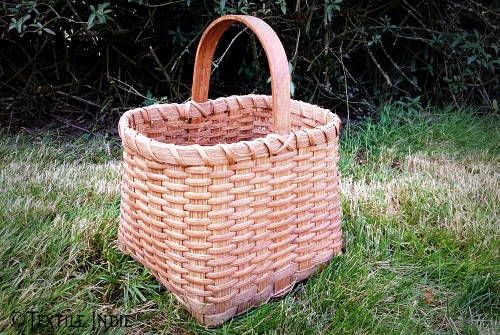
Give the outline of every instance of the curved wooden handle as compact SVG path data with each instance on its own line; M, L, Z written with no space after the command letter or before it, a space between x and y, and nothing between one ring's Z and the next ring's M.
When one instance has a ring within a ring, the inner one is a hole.
M194 71L192 93L192 100L196 102L204 102L208 100L208 95L212 61L215 49L218 42L223 33L233 24L237 22L241 22L247 26L256 34L264 48L270 68L272 95L272 110L274 122L274 132L281 135L287 135L290 131L290 78L288 62L284 49L278 37L272 28L262 20L253 16L241 15L226 15L212 22L205 31L198 46L194 67Z

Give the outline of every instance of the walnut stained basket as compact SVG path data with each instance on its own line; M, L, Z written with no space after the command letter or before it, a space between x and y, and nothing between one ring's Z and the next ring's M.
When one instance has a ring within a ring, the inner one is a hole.
M202 324L215 325L289 291L295 283L308 277L317 267L341 252L342 243L338 183L338 140L341 123L338 117L327 109L290 99L290 77L285 52L275 32L262 20L249 16L228 15L217 19L207 28L199 44L195 62L192 101L185 104L154 105L128 111L120 119L119 130L124 150L124 168L119 235L120 247L150 270L154 275ZM236 96L207 100L212 59L217 42L224 31L235 22L243 23L252 29L264 46L271 72L272 96L254 95Z

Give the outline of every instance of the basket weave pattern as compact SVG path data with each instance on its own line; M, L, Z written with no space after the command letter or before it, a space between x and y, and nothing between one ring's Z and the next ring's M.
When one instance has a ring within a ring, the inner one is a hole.
M159 105L129 111L121 118L120 129L124 144L124 172L123 195L119 233L120 246L145 266L202 322L210 324L217 323L269 299L287 292L295 282L307 278L320 265L342 251L337 172L339 119L329 111L300 102L292 101L292 132L288 141L282 142L279 136L261 137L271 132L270 96L247 96L223 98L195 105ZM194 146L176 148L171 142L185 145L191 142ZM206 149L197 143L213 146Z
M119 236L120 247L141 263L203 324L214 325L289 291L296 282L305 279L322 264L341 252L342 242L338 185L338 141L341 124L339 118L328 110L302 102L290 100L288 62L281 44L272 29L259 19L245 16L227 16L216 20L202 37L198 50L193 83L193 101L183 104L154 105L126 112L120 119L119 130L124 150L124 166ZM207 100L209 74L215 44L224 30L236 20L249 25L263 43L270 64L273 96L256 95L238 96Z

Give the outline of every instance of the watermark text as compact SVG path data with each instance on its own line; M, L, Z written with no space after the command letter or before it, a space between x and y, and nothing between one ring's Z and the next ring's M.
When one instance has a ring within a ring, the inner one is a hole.
M53 329L62 328L86 328L91 326L93 330L114 328L119 327L131 327L132 315L125 314L119 315L98 313L94 312L86 314L72 313L68 314L58 313L45 313L38 311L33 311L29 310L23 312L19 311L13 312L10 316L10 322L12 326L19 328L28 326L32 329L43 328L49 328Z

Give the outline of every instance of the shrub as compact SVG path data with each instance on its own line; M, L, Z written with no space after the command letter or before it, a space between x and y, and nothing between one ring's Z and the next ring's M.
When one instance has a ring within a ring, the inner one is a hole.
M500 32L500 11L492 1L458 0L446 1L365 1L343 0L196 1L188 0L159 3L150 0L76 1L51 0L47 1L4 1L0 6L1 39L0 104L11 118L87 110L92 115L159 101L184 101L189 98L193 63L197 43L205 27L218 16L226 14L250 14L263 18L278 32L290 60L294 85L294 98L319 104L351 116L361 116L373 113L382 101L416 101L420 104L473 104L483 107L484 112L498 112L500 84L500 68L498 36ZM240 26L224 35L214 59L211 95L216 96L254 92L269 93L267 65L262 49L252 34Z

